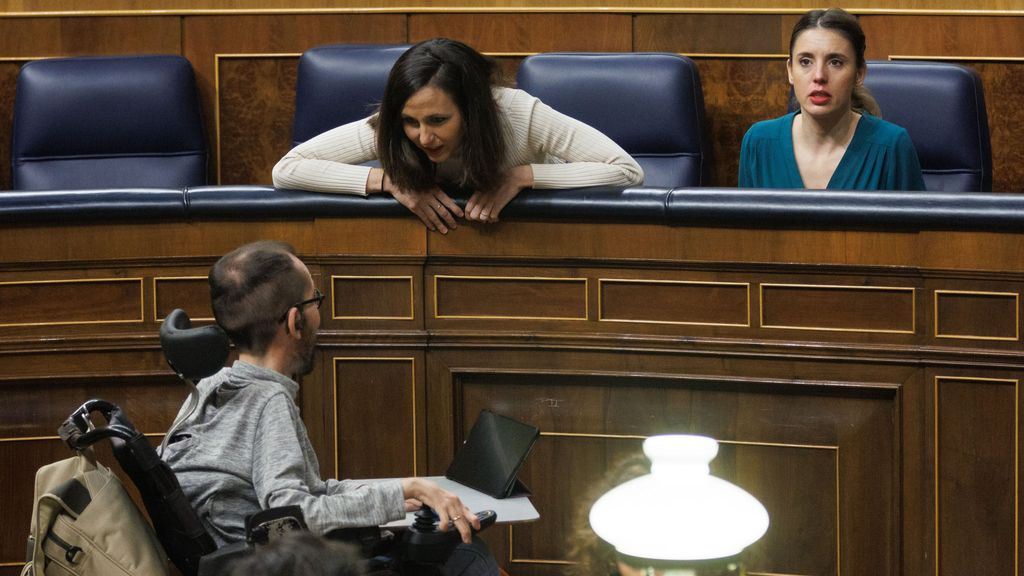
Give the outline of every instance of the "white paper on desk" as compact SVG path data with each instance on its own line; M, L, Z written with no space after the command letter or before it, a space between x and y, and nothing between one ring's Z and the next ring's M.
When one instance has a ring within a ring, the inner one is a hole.
M539 519L539 514L532 504L527 496L510 497L503 499L496 499L483 493L448 479L442 476L425 478L436 483L442 488L457 495L465 505L475 512L493 509L496 513L496 523L502 523L525 522ZM405 519L394 521L383 526L387 528L400 528L410 526L414 520L414 512L409 512Z

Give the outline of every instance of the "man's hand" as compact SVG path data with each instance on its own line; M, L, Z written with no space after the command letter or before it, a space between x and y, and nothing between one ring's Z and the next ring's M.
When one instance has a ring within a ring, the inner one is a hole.
M401 481L405 499L415 499L429 506L438 514L439 522L439 529L446 530L453 526L459 531L463 542L470 543L472 536L471 528L480 529L479 521L474 513L462 503L456 495L443 489L434 482L420 478L406 478Z
M482 222L497 222L501 211L521 190L533 185L533 173L531 165L521 165L513 168L506 174L506 178L496 189L484 192L478 191L473 194L467 202L465 214L467 219Z
M449 230L457 228L455 217L463 217L463 210L444 191L436 187L426 192L409 191L397 188L385 174L382 181L384 183L383 191L389 193L399 202L419 217L429 230L438 231L445 235Z

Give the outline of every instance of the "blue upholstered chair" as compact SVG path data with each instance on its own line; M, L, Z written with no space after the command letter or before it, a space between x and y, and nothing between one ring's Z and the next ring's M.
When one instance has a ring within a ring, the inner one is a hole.
M992 168L990 134L981 80L976 72L966 67L947 63L916 61L870 61L865 83L879 102L883 118L904 127L908 132L918 153L927 189L933 191L992 191Z
M705 143L704 102L697 68L689 58L667 53L544 53L525 58L519 69L516 85L559 111L595 127L611 138L635 158L645 171L645 185L659 187L695 187L706 183L709 150Z
M302 54L299 63L296 90L296 101L293 130L293 146L330 129L365 117L374 112L382 97L388 76L393 65L400 55L408 49L408 45L326 45L309 49Z
M187 59L176 55L148 55L144 56L59 58L29 62L22 67L17 80L12 129L12 188L21 190L86 189L124 187L151 187L174 188L207 184L207 149L193 71Z

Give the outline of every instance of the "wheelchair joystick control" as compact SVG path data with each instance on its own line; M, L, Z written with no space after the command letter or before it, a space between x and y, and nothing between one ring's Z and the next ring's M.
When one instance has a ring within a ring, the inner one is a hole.
M454 549L461 541L461 536L458 530L451 527L447 530L438 530L438 515L429 507L425 505L414 514L414 521L403 540L403 552L401 556L404 563L442 565ZM480 531L495 523L497 516L493 510L486 510L476 514L480 523ZM479 532L479 530L472 528L473 533Z

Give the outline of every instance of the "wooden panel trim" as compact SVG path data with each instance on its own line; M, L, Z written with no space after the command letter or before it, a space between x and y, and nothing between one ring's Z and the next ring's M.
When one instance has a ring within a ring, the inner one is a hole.
M412 6L397 7L366 7L350 8L336 7L236 9L210 8L170 9L137 9L21 11L0 12L0 18L70 18L135 16L133 17L281 15L360 14L406 14L469 13L492 14L529 13L545 14L562 13L635 14L745 14L796 15L808 12L807 7L773 8L711 6L692 7L622 6L520 6ZM1011 17L1024 15L1024 10L1010 9L921 9L899 8L852 8L847 11L856 15L880 15L891 16L906 15L929 16L992 16Z
M138 317L130 319L98 320L80 320L58 321L0 323L0 328L11 327L78 325L120 324L135 323L141 323L145 322L144 303L145 296L143 286L143 277L130 277L128 278L80 278L47 280L15 281L0 282L0 286L56 284L93 283L138 283L139 302L138 309Z
M221 59L242 59L299 58L302 53L254 53L250 54L240 53L215 53L213 66L214 76L213 82L214 92L213 100L214 110L214 160L216 167L216 184L220 185L222 181L221 118L221 102L220 65Z
M410 275L331 275L331 318L334 320L415 320L415 296L414 277ZM334 284L336 279L359 280L408 280L409 284L409 306L410 314L407 316L338 316L336 308L334 294Z
M177 281L200 280L206 281L209 278L206 276L166 276L162 277L153 277L152 282L153 300L152 304L153 318L154 322L162 322L164 318L158 316L159 312L157 308L157 304L159 300L158 295L158 282L167 281ZM214 317L189 317L193 321L215 321Z
M939 389L941 380L971 381L1010 384L1014 385L1014 488L1013 492L1014 512L1014 574L1020 574L1020 503L1019 499L1020 487L1020 381L1016 379L1005 379L962 376L937 375L934 379L933 388L933 441L934 523L934 563L936 576L941 576L940 539L940 490L939 443Z
M935 290L933 294L934 308L934 337L939 338L996 341L1019 341L1020 321L1020 313L1019 294L1014 292L999 292L954 290ZM1012 298L1014 302L1014 336L1010 337L1002 336L987 336L956 334L943 334L939 332L939 299L942 294L951 294L1002 297Z
M522 320L548 320L571 321L589 321L589 278L565 277L521 276L481 276L459 275L441 275L433 275L433 318L438 319L489 319ZM488 281L501 280L539 282L554 282L573 283L577 282L583 284L583 307L584 313L583 317L525 316L495 315L480 316L444 315L439 315L438 288L438 279L449 280Z
M817 284L764 283L759 284L759 323L761 328L796 330L869 333L874 334L916 334L916 291L915 287L881 286L831 285ZM764 323L764 287L775 288L790 288L828 290L875 291L907 292L911 294L911 307L910 311L911 327L905 330L897 329L842 328L807 326L769 325Z
M693 281L654 279L599 278L597 278L597 322L608 322L681 325L708 326L751 327L751 309L750 292L751 282L699 281ZM734 287L741 286L746 288L746 323L706 322L665 320L642 320L605 318L602 306L603 302L603 287L605 283L636 284L666 284L700 286L725 286Z
M964 56L912 55L888 55L888 60L892 61L911 60L933 61L970 62L1003 63L1024 63L1024 57L986 56Z
M60 440L60 436L33 436L31 437L0 437L0 443L7 442L18 442L41 441L47 441Z
M359 357L332 357L332 404L333 432L331 440L334 459L334 478L340 478L340 447L338 443L338 367L339 362L378 362L382 361L401 362L408 362L410 366L410 381L412 412L410 416L412 435L412 464L413 476L418 476L418 450L417 446L418 432L416 381L416 363L414 357L389 357L361 356Z

